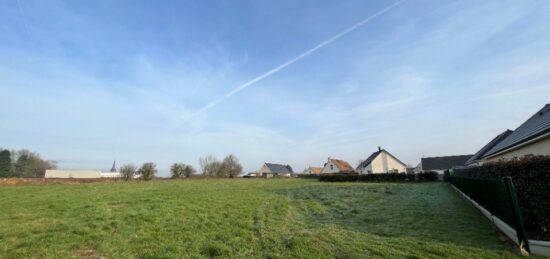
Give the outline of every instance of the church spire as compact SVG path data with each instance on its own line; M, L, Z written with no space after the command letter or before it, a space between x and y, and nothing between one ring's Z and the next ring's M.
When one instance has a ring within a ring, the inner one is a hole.
M116 166L116 160L114 160L112 167L110 171L111 172L116 172L117 171Z

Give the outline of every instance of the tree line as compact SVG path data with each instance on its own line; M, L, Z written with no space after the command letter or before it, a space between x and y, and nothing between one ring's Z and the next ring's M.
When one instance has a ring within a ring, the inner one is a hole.
M57 168L56 162L42 159L39 154L25 149L17 150L9 150L0 148L0 178L7 177L15 177L38 178L44 177L46 170Z
M18 177L43 178L46 170L58 168L54 161L43 160L38 153L24 149L20 150L8 150L0 148L0 178L7 177ZM234 178L241 174L243 168L238 159L235 155L229 154L221 161L212 155L199 158L200 172L203 176L226 178ZM158 171L155 163L147 162L138 168L132 164L127 164L120 167L120 174L123 179L128 180L138 178L145 180L152 180ZM171 178L188 178L198 173L193 166L182 163L175 163L170 166ZM114 163L111 171L116 170Z
M242 166L236 156L230 154L221 161L212 155L198 158L202 176L232 178L236 177L242 173ZM121 178L125 180L129 180L138 178L144 180L152 180L157 172L158 172L154 163L150 162L144 164L139 168L132 164L127 164L120 167ZM170 166L171 178L175 179L180 178L188 178L196 174L197 172L193 166L182 163L175 163Z

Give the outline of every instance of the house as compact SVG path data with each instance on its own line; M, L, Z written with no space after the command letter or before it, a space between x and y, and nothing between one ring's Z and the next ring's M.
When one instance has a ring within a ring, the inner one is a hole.
M498 135L483 147L477 152L469 159L466 161L466 165L469 166L481 164L480 163L485 154L504 139L510 135L513 131L509 130L507 130L502 133Z
M454 156L449 156L431 157L421 158L421 161L415 169L415 173L426 172L432 171L442 175L445 170L451 169L455 167L460 167L465 166L467 160L471 158L474 155L458 155Z
M368 174L391 173L406 173L406 164L402 162L390 153L378 146L378 151L371 154L367 159L362 162L357 166L356 171L362 174Z
M258 172L259 175L265 178L269 178L275 176L279 176L290 177L293 173L293 172L292 168L288 165L277 164L271 163L264 163L264 164Z
M120 177L120 173L116 172L104 172L93 170L46 170L44 178L75 178L80 179L103 178L113 178Z
M321 174L330 173L340 173L351 172L355 171L353 169L348 162L341 160L337 159L333 159L329 157L327 162L324 166L321 171Z
M241 177L245 178L254 178L258 177L258 173L256 172L250 172L245 175Z
M513 131L507 130L496 137L478 151L473 158L468 161L467 165L480 165L484 163L522 157L528 155L550 155L550 103L543 107L526 121Z
M321 172L323 168L321 167L312 167L310 166L304 170L302 174L308 174L319 175Z

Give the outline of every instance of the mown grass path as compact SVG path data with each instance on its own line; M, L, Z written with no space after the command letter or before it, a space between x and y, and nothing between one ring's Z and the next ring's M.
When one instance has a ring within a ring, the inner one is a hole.
M443 257L482 258L511 258L517 256L499 240L496 232L484 218L443 183L408 184L366 183L322 183L312 180L290 179L238 179L240 180L187 180L119 183L100 183L73 185L0 186L0 258L68 258L73 257L139 258L157 257L190 258L213 257L253 258L437 258Z

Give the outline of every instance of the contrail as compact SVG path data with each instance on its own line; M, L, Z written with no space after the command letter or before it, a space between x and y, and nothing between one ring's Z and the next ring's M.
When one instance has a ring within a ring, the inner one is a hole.
M26 21L24 13L19 0L15 1L17 2L18 7L25 30L25 31L27 34L27 36L31 36L30 35L27 22Z
M280 71L290 65L306 57L324 47L332 43L340 38L362 26L372 20L380 16L394 8L406 0L401 0L390 5L379 11L359 22L337 34L330 38L320 43L314 47L278 66L248 81L237 87L231 91L220 97L212 101L197 111L187 116L183 116L184 119L191 119L203 113L239 92L256 83Z

